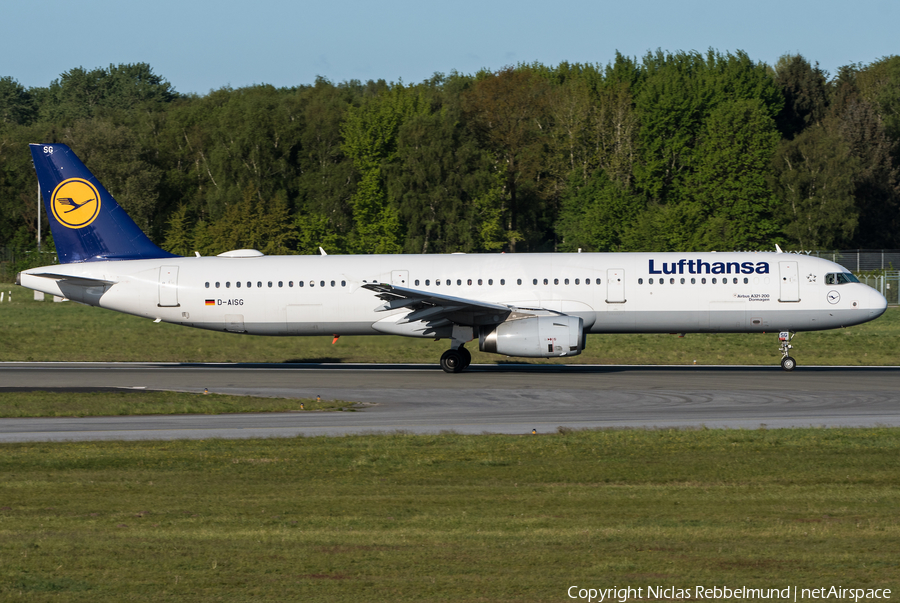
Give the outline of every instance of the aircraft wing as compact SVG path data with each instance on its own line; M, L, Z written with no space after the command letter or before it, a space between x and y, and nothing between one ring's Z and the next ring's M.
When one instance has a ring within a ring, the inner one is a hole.
M386 303L374 310L380 312L409 307L412 311L396 324L402 324L423 320L432 326L450 322L461 325L471 326L496 323L506 319L515 309L507 305L491 302L462 298L400 287L388 284L369 283L361 286L373 292Z

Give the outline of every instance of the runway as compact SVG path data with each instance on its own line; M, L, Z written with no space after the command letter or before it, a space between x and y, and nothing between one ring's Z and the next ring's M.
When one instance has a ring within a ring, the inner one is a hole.
M800 367L790 374L775 366L645 366L473 365L465 373L450 375L431 365L273 364L0 363L0 401L4 389L75 389L138 388L251 395L335 399L364 404L357 412L311 412L223 415L190 415L33 419L0 419L0 442L285 437L404 431L416 433L509 433L552 432L559 428L681 427L776 428L786 427L900 425L900 367Z

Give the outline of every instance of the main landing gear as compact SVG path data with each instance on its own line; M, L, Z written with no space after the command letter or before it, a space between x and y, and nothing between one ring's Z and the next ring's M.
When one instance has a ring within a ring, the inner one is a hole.
M793 347L790 343L795 335L795 332L780 332L779 337L780 346L779 348L782 353L781 367L786 371L792 371L796 366L796 360L789 355L789 350Z
M471 364L471 353L462 345L456 349L450 348L441 356L440 363L442 369L448 373L459 373Z

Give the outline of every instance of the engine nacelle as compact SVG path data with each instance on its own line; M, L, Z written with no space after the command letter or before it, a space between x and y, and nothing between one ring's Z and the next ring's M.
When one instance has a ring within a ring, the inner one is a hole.
M524 357L558 357L579 355L584 348L583 319L576 316L561 315L557 316L538 316L508 321L489 327L483 327L479 334L479 349L485 352Z

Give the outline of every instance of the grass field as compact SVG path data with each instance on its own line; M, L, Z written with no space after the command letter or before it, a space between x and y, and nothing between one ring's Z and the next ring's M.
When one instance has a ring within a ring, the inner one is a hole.
M696 585L769 588L870 587L900 589L900 517L897 512L900 436L898 429L802 429L798 430L595 431L536 436L397 435L269 440L12 444L0 446L0 594L3 601L567 601L568 587L674 586L693 590Z
M33 302L32 291L11 285L0 285L0 291L11 292L13 301L0 303L0 361L158 361L181 362L410 362L436 364L449 342L395 337L342 337L336 345L331 345L331 337L261 337L206 331L161 323L73 303ZM477 345L469 344L475 363L527 362L536 363L645 364L779 364L777 333L765 334L689 334L683 338L672 335L591 335L586 349L580 356L558 360L520 359L477 352ZM800 365L896 365L900 356L900 308L890 308L882 317L870 323L842 330L798 334L793 354Z
M130 391L114 392L52 392L44 391L22 392L0 392L0 417L70 417L181 414L210 414L264 412L305 412L352 409L352 403L337 400L319 401L312 399L292 399L175 392Z

